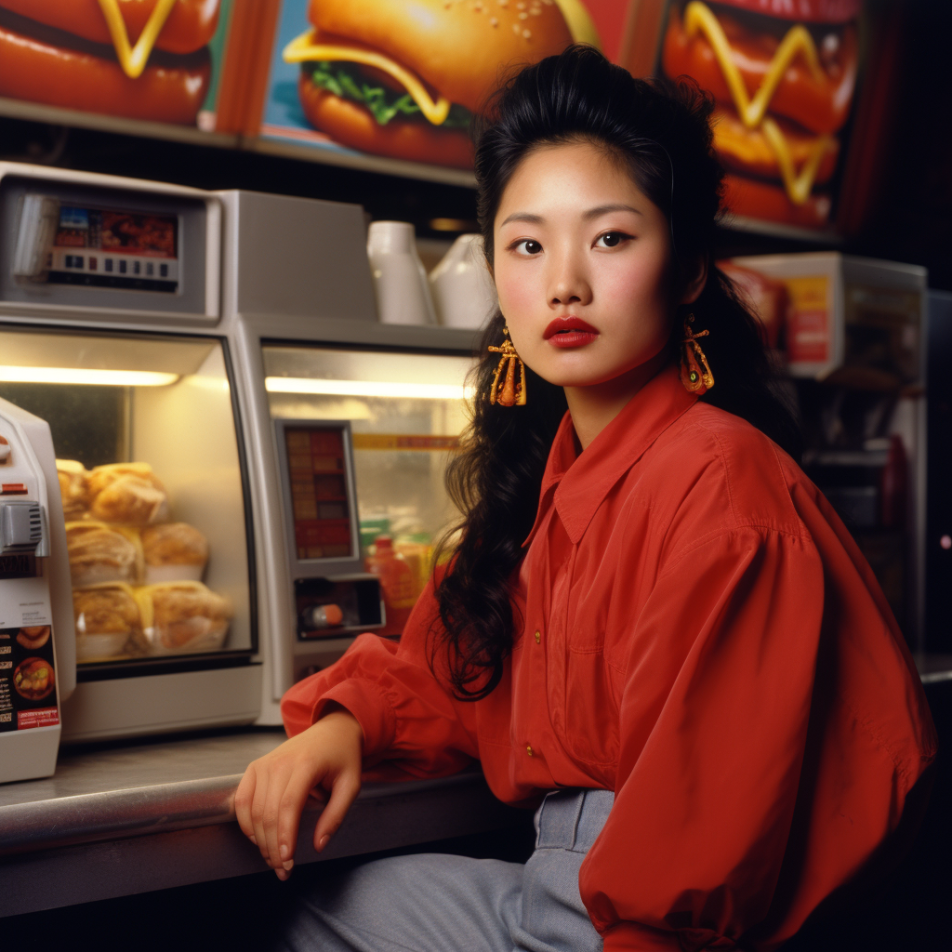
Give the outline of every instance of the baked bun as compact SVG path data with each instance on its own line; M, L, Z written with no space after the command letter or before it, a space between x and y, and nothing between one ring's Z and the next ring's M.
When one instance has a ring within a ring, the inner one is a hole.
M459 168L471 168L473 161L473 147L468 133L463 130L444 130L418 119L406 121L395 118L385 125L380 125L363 106L332 94L314 84L303 72L299 81L299 94L303 112L312 126L325 132L342 145L364 152L409 161L425 162Z
M200 580L208 559L208 544L203 534L196 528L185 523L170 523L146 528L141 533L145 565L145 580L147 584L179 580Z
M90 515L99 520L136 526L143 526L165 521L168 517L169 508L168 497L163 485L146 463L125 463L96 467L90 474L89 482L90 504Z
M138 536L134 531L97 522L82 521L66 523L66 536L72 583L77 588L109 582L121 582L136 583L142 577L143 563L142 549Z
M86 588L73 590L73 597L78 660L85 662L111 659L129 653L141 635L139 607L131 587L123 583L107 583Z
M143 632L153 654L211 651L221 648L228 630L231 612L228 602L198 581L181 581L147 586L136 590L135 594L139 607Z
M89 473L85 468L82 463L74 460L63 460L57 459L56 464L64 515L67 521L79 518L84 514L88 506L89 498Z
M477 113L488 93L496 86L505 67L518 64L530 64L563 50L574 39L558 4L551 0L507 0L506 4L495 0L394 0L382 4L377 0L311 0L308 16L316 28L321 42L356 42L386 55L415 73L442 96Z

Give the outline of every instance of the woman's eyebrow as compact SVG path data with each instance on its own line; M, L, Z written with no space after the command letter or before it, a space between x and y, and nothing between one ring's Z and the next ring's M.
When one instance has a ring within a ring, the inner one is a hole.
M526 212L517 212L510 215L498 226L502 227L511 222L525 222L533 224L541 224L545 221L542 216Z
M638 215L643 215L643 212L632 206L622 203L612 203L593 208L585 212L582 217L588 221L609 213L623 211L631 212Z
M586 210L581 217L586 220L592 220L609 213L622 211L629 212L639 215L645 214L635 207L622 203L610 203ZM498 227L502 227L512 222L523 222L533 224L542 224L546 221L543 216L527 212L515 212L502 221Z

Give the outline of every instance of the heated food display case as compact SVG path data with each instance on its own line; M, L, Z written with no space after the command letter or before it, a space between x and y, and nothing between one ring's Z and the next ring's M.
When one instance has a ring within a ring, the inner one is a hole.
M243 192L212 193L103 176L0 164L0 397L49 422L55 450L71 579L51 591L54 604L67 602L75 620L76 692L62 708L63 740L86 740L227 724L280 723L278 701L294 680L338 657L361 630L396 638L432 564L434 543L453 518L441 478L463 427L472 331L379 325L366 248L366 220L360 207Z

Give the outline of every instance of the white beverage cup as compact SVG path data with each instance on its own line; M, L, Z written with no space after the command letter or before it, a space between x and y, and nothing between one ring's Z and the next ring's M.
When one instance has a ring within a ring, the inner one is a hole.
M498 303L495 288L486 263L482 236L477 234L465 234L458 237L450 249L429 275L430 289L440 323L449 327L477 329L485 326L495 311Z
M416 249L414 228L411 223L388 221L375 221L369 227L367 248L376 295L379 322L390 324L436 324L436 317L425 272Z

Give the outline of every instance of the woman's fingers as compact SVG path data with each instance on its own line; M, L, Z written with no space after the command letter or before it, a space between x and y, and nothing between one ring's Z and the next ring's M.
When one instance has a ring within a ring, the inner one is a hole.
M319 852L325 848L329 839L339 828L346 814L359 792L361 785L360 765L358 761L355 767L344 768L334 779L328 801L317 822L314 837L314 847Z
M235 793L234 805L237 821L243 833L254 842L255 838L254 828L251 818L251 809L256 783L256 772L254 762L246 770Z
M330 790L329 800L319 819L315 841L321 850L329 837L339 826L360 788L361 766L361 727L353 716L342 710L327 715L309 728L250 765L240 783L235 796L235 811L241 829L258 847L264 860L285 880L292 866L301 815L309 795L315 794L320 799L324 796L318 785Z
M312 771L301 770L292 773L281 797L278 813L277 834L278 851L282 866L287 870L292 867L301 816L311 791L318 780Z
M268 812L268 795L273 779L271 773L262 770L258 773L253 801L251 807L251 819L255 841L263 858L269 865L274 866L270 853L270 846L265 823Z

